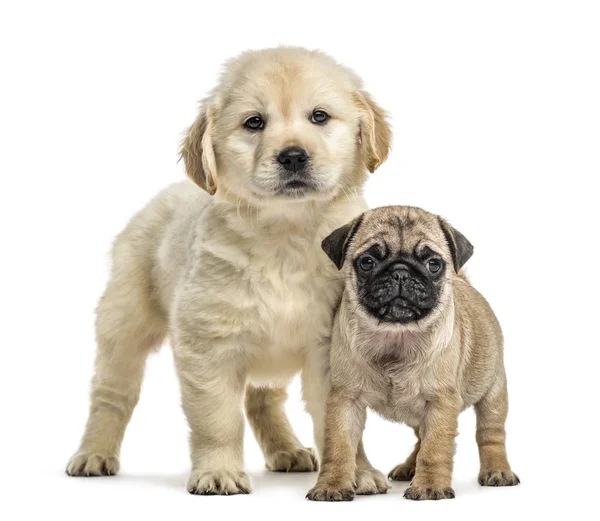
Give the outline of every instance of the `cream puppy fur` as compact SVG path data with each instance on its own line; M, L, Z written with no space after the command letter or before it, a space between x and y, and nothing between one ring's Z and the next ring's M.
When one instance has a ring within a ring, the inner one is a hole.
M321 377L327 362L333 310L341 295L342 281L321 247L322 238L366 209L361 190L368 171L374 171L387 157L391 136L383 111L375 104L355 74L321 52L285 47L244 53L228 63L217 87L201 105L199 114L183 141L181 153L190 180L168 187L135 216L114 242L112 276L97 309L97 352L89 418L80 447L66 467L71 476L112 475L118 471L120 447L126 427L139 396L146 357L169 336L181 385L182 403L189 423L192 467L187 490L199 494L232 494L249 492L250 484L243 468L244 400L248 419L262 449L269 469L283 471L312 471L317 465L313 452L301 446L284 413L287 383L301 370L304 398L314 420L317 445L323 445L322 427L327 381ZM369 462L363 457L365 472L362 487L367 493L379 475L371 475Z

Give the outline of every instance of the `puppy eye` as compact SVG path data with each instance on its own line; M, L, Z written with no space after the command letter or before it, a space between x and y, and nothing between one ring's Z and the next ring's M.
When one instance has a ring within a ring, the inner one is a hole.
M374 266L375 262L373 258L369 256L364 256L359 259L359 260L358 264L361 270L367 272L371 270Z
M264 120L259 116L255 116L248 118L244 123L244 127L245 127L250 130L260 130L264 128L265 124Z
M311 121L315 124L321 125L327 122L330 118L330 117L325 111L319 110L315 110L314 112L313 110L311 117Z
M443 265L441 260L439 259L430 259L427 264L427 267L430 272L434 274L439 272L441 269Z

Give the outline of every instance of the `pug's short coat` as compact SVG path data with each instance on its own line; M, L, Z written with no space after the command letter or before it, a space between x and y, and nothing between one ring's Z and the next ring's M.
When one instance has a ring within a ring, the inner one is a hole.
M463 235L439 217L413 207L391 206L370 210L329 235L321 245L345 277L345 290L334 320L331 353L331 389L327 402L324 458L317 484L308 494L308 499L336 501L352 499L355 493L357 449L364 428L367 406L390 420L406 423L414 429L418 440L411 456L389 473L390 480L412 481L404 496L414 500L454 498L451 485L454 446L459 412L474 405L477 418L477 440L480 456L479 484L495 486L516 485L520 480L512 471L506 455L504 427L508 408L507 386L503 358L503 339L499 324L489 304L473 287L461 271L474 248Z

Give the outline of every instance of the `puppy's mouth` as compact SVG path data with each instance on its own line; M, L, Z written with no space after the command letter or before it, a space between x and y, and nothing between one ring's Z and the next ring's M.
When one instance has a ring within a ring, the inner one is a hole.
M277 194L292 197L300 197L308 193L316 191L316 186L311 180L304 178L296 177L285 181L282 181L277 189Z
M426 316L432 310L428 308L421 308L413 304L407 300L401 297L397 297L378 307L370 305L363 304L364 308L368 311L369 314L381 322L397 323L404 324L416 321Z
M285 189L291 190L298 189L305 189L309 186L305 181L301 180L292 180L285 184Z

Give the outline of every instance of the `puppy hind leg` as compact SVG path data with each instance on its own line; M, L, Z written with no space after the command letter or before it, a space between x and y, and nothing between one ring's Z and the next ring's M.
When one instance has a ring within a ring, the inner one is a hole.
M267 469L272 471L287 472L311 472L318 469L317 459L313 450L303 447L293 431L285 412L285 402L287 398L286 389L249 386L246 391L245 405L247 418L264 455Z
M414 429L417 440L413 450L404 463L398 465L388 473L388 478L395 481L411 481L415 475L417 458L421 445L421 441L418 427Z
M365 451L362 438L358 445L356 457L356 486L355 493L358 495L364 495L381 494L386 493L391 488L386 478L381 472L374 468L368 459Z
M475 406L477 425L476 438L479 450L480 460L480 472L478 478L479 484L483 486L511 486L519 484L519 478L511 469L507 458L505 442L506 437L505 426L508 410L508 396L505 377L499 385L495 385Z
M132 275L111 280L98 306L96 324L97 349L94 375L92 382L90 410L84 434L78 450L70 460L65 471L71 476L95 476L116 474L119 469L119 453L125 430L139 397L146 359L150 351L161 344L165 336L165 320L154 307L142 284L134 284L136 278Z
M322 343L311 350L308 354L301 374L302 394L306 409L311 416L313 423L314 440L319 459L323 459L325 439L325 413L327 397L331 387L329 372L329 343Z

